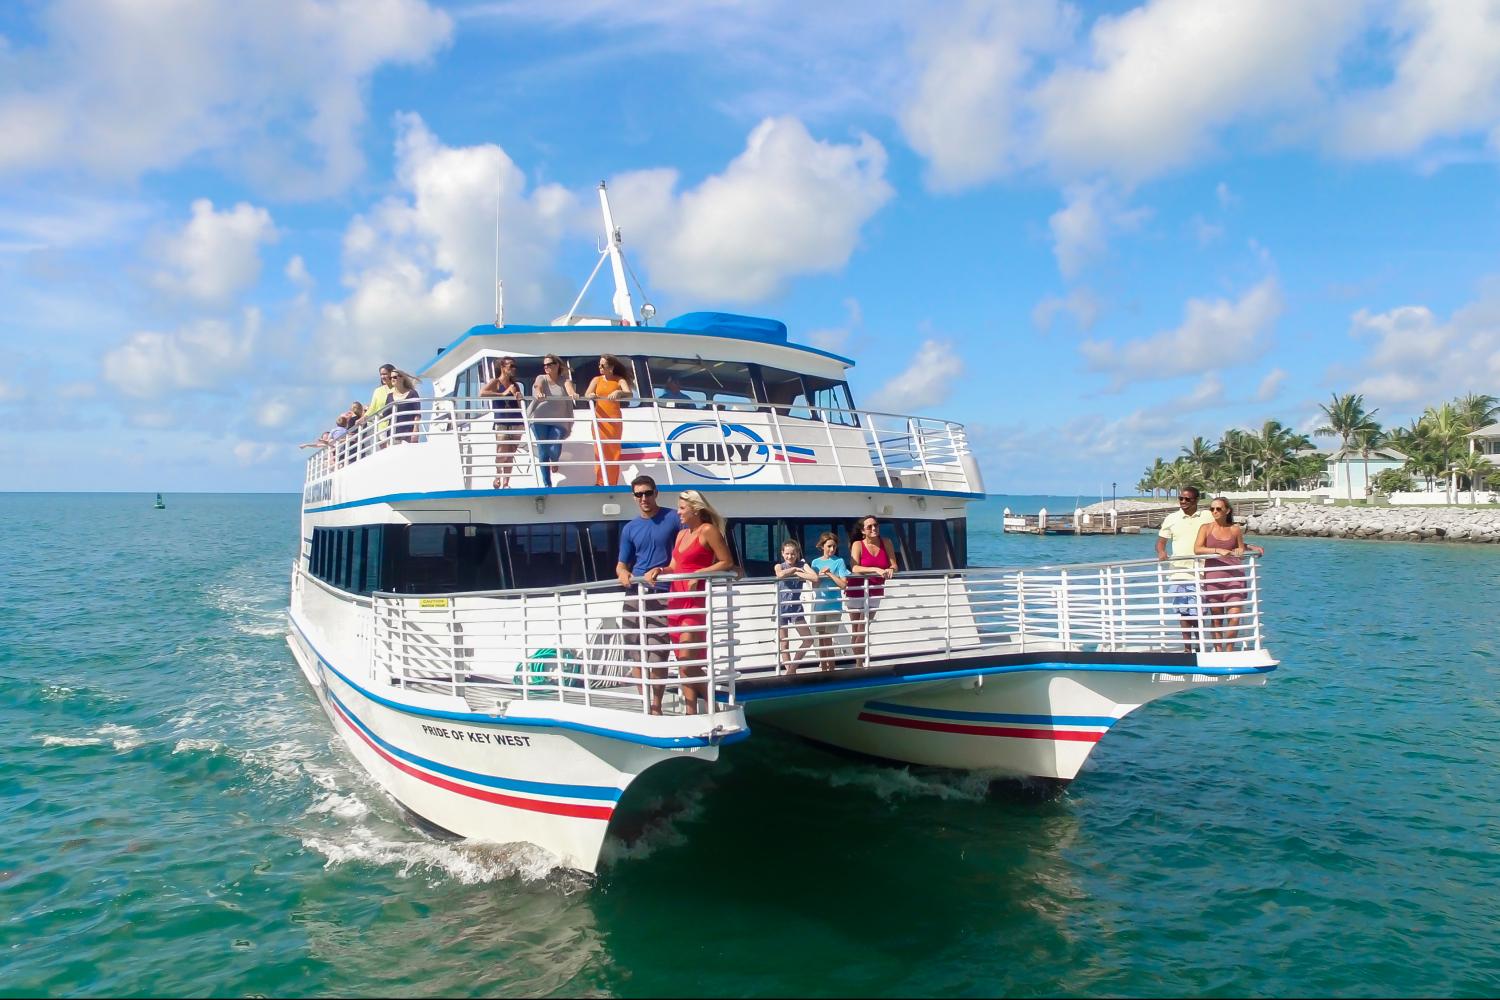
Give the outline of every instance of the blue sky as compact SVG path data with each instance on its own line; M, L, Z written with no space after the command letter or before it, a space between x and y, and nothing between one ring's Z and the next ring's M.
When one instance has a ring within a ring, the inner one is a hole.
M1274 417L1311 431L1330 392L1361 391L1390 423L1465 391L1500 392L1500 1L1020 3L520 2L266 0L256 4L68 0L0 6L0 444L12 489L294 490L309 441L354 397L367 398L378 362L418 365L461 330L492 317L493 215L499 177L508 320L544 323L565 310L594 262L597 181L608 179L627 254L663 318L704 307L778 317L799 340L856 357L853 387L860 404L948 417L967 423L993 491L1087 493L1135 482L1146 464L1190 439Z

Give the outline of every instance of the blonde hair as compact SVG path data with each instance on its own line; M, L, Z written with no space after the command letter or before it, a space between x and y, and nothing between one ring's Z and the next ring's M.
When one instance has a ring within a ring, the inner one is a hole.
M395 368L392 372L393 380L406 383L399 391L412 391L420 383L421 379L402 370Z
M702 519L712 524L722 536L726 534L725 519L706 499L699 491L692 489L682 490L679 496L679 501L684 502Z

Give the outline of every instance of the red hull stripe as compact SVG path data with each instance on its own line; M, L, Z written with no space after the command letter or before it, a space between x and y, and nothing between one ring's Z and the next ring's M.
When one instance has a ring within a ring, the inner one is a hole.
M860 721L925 731L984 736L1087 742L1098 742L1104 734L1099 732L1013 728L968 725L884 716L862 711L858 717Z
M335 704L334 710L350 729L375 752L393 766L407 774L448 791L507 807L577 818L607 820L612 816L613 807L595 806L530 799L474 788L422 771L391 755L376 744Z

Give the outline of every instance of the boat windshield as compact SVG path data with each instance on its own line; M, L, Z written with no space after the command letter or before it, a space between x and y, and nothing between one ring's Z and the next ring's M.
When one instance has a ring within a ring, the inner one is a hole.
M307 556L310 573L336 588L357 593L386 592L424 594L575 586L614 578L622 520L532 524L386 524L314 529ZM840 550L847 552L851 537L848 525L825 518L730 519L729 542L748 577L770 577L785 539L798 539L807 553L821 533L832 530L840 537ZM963 568L967 563L965 523L961 520L886 519L882 523L882 534L892 541L902 568L912 570Z

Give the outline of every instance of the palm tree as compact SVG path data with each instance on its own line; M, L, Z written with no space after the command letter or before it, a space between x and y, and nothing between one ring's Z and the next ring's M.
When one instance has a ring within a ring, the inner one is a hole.
M1238 473L1237 486L1242 486L1247 482L1246 465L1252 462L1254 453L1253 442L1253 435L1241 429L1232 428L1225 431L1221 437L1219 448L1226 462L1234 466Z
M1356 431L1353 437L1353 446L1360 454L1363 460L1364 486L1367 501L1371 492L1371 483L1369 475L1369 459L1374 449L1383 443L1384 436L1378 425L1372 424L1368 426L1362 427Z
M1344 460L1361 434L1372 431L1378 434L1379 427L1372 418L1378 409L1365 411L1363 394L1341 394L1334 393L1329 404L1319 404L1327 419L1327 423L1316 430L1316 434L1336 436L1340 439L1340 447L1335 456L1335 468ZM1346 499L1352 501L1352 478L1346 472ZM1368 491L1368 464L1366 460L1366 486Z
M1206 479L1214 457L1213 452L1213 447L1203 436L1195 436L1190 445L1181 449L1183 455L1187 462L1194 467L1199 476Z
M1279 471L1292 459L1295 442L1306 441L1305 437L1294 434L1278 421L1266 420L1259 434L1253 435L1253 447L1255 459L1259 464L1269 502L1274 479Z
M1449 473L1449 496L1457 490L1456 474L1452 470L1459 444L1465 434L1459 412L1452 403L1446 403L1439 407L1427 407L1419 423L1426 424L1426 432L1432 444L1437 470Z
M1493 395L1469 393L1453 401L1453 406L1457 413L1459 422L1465 429L1465 436L1496 422L1500 417L1500 402Z
M1476 490L1482 486L1483 482L1495 472L1495 467L1483 456L1475 452L1468 452L1455 461L1452 467L1453 472L1468 479L1471 505L1476 502Z

